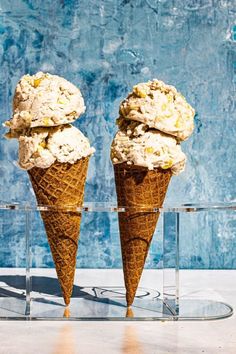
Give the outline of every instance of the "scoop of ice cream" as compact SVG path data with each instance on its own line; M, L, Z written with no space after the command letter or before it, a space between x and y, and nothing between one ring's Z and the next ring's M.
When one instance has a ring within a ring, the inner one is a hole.
M194 127L194 121L193 121L195 113L194 109L187 103L185 98L172 86L168 85L161 81L154 79L153 81L149 81L146 83L140 83L134 86L132 91L124 101L120 104L120 115L124 118L141 122L148 125L150 128L154 128L171 135L175 136L180 140L186 140L191 134Z
M154 129L150 129L147 125L136 122L128 122L121 118L118 122L120 130L117 133L112 143L111 150L111 157L113 164L116 164L126 162L129 164L146 167L150 170L157 168L167 169L171 168L173 174L177 175L184 170L186 158L175 138Z
M56 160L62 163L73 163L82 158L90 155L95 152L95 149L91 147L89 141L82 133L79 129L70 125L62 125L62 126L51 128L37 128L19 131L16 132L12 131L6 136L9 138L18 138L19 144L19 164L21 168L27 170L35 167L46 168L52 165Z
M48 73L39 72L34 75L24 75L19 82L16 87L13 103L13 116L11 120L4 123L12 129L19 129L46 126L55 126L72 122L82 114L85 110L84 100L79 89L71 83L61 77L56 75L52 75Z

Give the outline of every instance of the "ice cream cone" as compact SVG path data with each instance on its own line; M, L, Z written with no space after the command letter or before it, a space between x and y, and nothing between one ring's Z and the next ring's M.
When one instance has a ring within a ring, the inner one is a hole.
M135 296L145 263L149 248L159 216L159 212L153 212L152 207L161 207L164 201L171 175L172 174L170 169L165 170L161 169L149 170L143 167L122 163L114 165L116 189L117 193L118 205L127 207L127 211L119 213L119 224L120 234L124 276L126 291L126 296L127 306L131 306Z
M76 263L76 257L78 245L81 217L81 213L74 211L67 211L61 208L67 206L80 206L83 204L84 190L88 165L89 157L78 160L75 164L55 162L48 168L42 168L34 167L28 171L37 200L39 205L57 206L62 210L41 211L41 215L44 222L45 227L54 262L63 297L66 305L70 304L70 298L72 293Z

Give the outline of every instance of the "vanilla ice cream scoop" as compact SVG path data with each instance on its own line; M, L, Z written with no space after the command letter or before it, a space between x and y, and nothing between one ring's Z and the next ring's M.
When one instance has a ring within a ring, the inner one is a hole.
M150 129L147 125L137 122L127 121L119 118L118 123L120 129L115 136L111 148L111 159L114 165L115 164L126 162L127 164L146 167L151 171L155 168L168 169L170 168L173 174L177 175L184 170L186 160L186 156L182 151L180 146L174 137L165 134L154 129Z
M13 114L12 119L4 123L12 129L21 129L46 126L45 127L55 126L72 122L85 112L85 107L83 98L80 91L77 87L60 76L52 75L48 73L39 72L34 75L24 75L19 82L16 87L13 103Z
M161 81L154 79L153 81L149 81L146 83L140 83L134 86L132 91L125 100L120 103L120 116L130 120L138 121L158 130L176 137L178 140L185 140L192 134L194 127L194 118L195 112L193 108L187 103L185 98L172 86L168 85Z
M86 157L94 153L95 149L91 147L89 141L82 133L79 129L70 125L62 125L62 126L47 128L40 128L28 129L16 132L13 130L6 134L6 138L17 138L19 142L19 166L23 169L29 170L34 167L47 168L53 164L56 161L63 163L68 163L72 164L81 158Z

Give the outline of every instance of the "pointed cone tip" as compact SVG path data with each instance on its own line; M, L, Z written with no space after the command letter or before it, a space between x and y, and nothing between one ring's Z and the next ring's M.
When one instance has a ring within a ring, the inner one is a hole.
M70 310L68 306L67 305L64 311L63 317L68 318L70 318Z
M134 316L133 311L131 307L127 307L126 316L126 318L133 318Z

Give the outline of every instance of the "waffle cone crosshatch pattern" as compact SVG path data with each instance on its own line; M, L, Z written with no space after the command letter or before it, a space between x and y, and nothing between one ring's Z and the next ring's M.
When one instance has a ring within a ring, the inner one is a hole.
M209 216L213 213L226 213L229 217L236 210L236 205L232 203L218 204L181 205L174 207L166 207L159 208L152 206L141 206L138 212L145 215L151 213L159 215L159 225L158 237L162 234L161 244L163 256L157 269L145 269L142 276L142 283L137 287L132 306L127 307L126 292L123 281L122 271L117 269L117 279L109 279L109 269L76 269L72 296L69 306L65 305L63 294L58 281L55 269L32 268L32 263L37 242L37 232L33 227L35 220L40 217L40 213L66 213L80 213L84 219L92 214L112 213L118 218L118 214L128 215L134 208L108 203L84 203L82 207L68 206L39 206L16 204L1 204L1 225L3 232L7 232L9 217L15 216L16 220L20 219L18 232L24 234L24 242L21 246L24 250L25 267L1 268L0 283L0 320L6 319L85 320L191 320L206 320L219 319L231 316L233 312L232 306L223 302L215 293L210 293L199 287L193 292L182 293L185 286L185 271L180 267L181 259L181 231L184 226L185 218L192 218L192 222L198 222L199 218ZM148 275L152 273L152 286L146 287ZM157 236L155 229L153 237Z
M54 212L48 212L42 211L41 214L43 220L54 262L64 298L65 304L69 305L73 287L74 275L76 265L76 258L78 246L81 218L81 213L71 212ZM70 164L55 163L47 169L41 169L36 167L28 171L36 196L37 200L40 205L51 205L55 206L72 205L82 205L84 197L84 188L87 172L89 159L85 158L72 165Z

